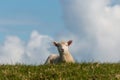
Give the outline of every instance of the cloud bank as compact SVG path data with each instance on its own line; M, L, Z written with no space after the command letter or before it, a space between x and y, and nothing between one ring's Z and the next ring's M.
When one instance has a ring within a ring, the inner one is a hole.
M45 35L42 35L37 32L38 31L34 31L31 33L30 40L27 42L22 41L19 37L15 36L10 36L6 37L6 38L3 44L0 45L0 64L14 64L18 63L27 64L40 64L44 63L45 59L47 58L50 53L49 49L50 47L50 43L52 40L52 38Z
M73 38L75 42L73 48L72 46L72 51L74 55L78 61L91 61L89 60L104 62L116 62L120 61L120 23L120 4L115 4L113 5L111 0L62 0L62 4L64 13L64 18L67 29L69 30L72 35L73 36L69 38Z

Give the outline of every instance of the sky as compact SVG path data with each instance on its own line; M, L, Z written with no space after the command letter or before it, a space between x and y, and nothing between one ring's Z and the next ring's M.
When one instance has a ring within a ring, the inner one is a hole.
M25 40L28 40L28 37L33 30L36 30L42 34L50 35L51 36L55 36L55 32L56 33L60 31L64 28L64 23L62 19L62 12L60 4L61 3L57 0L49 1L51 0L34 0L36 1L30 0L21 0L19 1L15 0L7 1L2 0L1 2L0 0L0 34L2 39L0 40L2 43L6 35L16 35Z
M46 59L50 54L54 53L58 53L56 49L51 42L55 41L68 40L73 40L73 44L70 47L70 51L76 61L81 62L87 62L91 61L98 62L119 62L120 60L120 48L119 50L120 44L120 11L120 0L51 0L53 1L47 0L19 0L21 1L14 0L8 1L4 0L5 1L1 0L3 1L0 1L0 64L13 64L17 63L32 64L40 64L44 63Z

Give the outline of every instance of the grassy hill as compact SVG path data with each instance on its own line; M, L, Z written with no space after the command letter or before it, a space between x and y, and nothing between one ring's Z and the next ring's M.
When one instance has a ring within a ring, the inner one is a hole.
M119 63L113 64L103 63L105 64L93 63L82 63L80 64L65 64L49 65L41 65L37 66L29 65L0 65L0 80L120 80L120 65Z

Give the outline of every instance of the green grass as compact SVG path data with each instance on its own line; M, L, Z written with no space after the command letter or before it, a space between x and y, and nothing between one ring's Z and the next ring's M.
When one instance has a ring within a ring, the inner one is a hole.
M29 65L0 65L0 80L120 80L120 65L118 62L118 64L116 63L112 64L106 63L102 64L96 63L83 63L79 64L75 63L77 64L65 64L49 65L41 65L37 66Z

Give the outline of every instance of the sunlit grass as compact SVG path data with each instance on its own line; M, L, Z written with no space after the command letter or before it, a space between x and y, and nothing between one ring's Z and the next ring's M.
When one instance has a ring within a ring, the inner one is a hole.
M41 65L37 66L31 65L0 65L0 80L120 80L120 65L119 63L113 64L103 63L105 64L93 63L83 63L79 64L75 63L77 64L65 64L49 65Z

